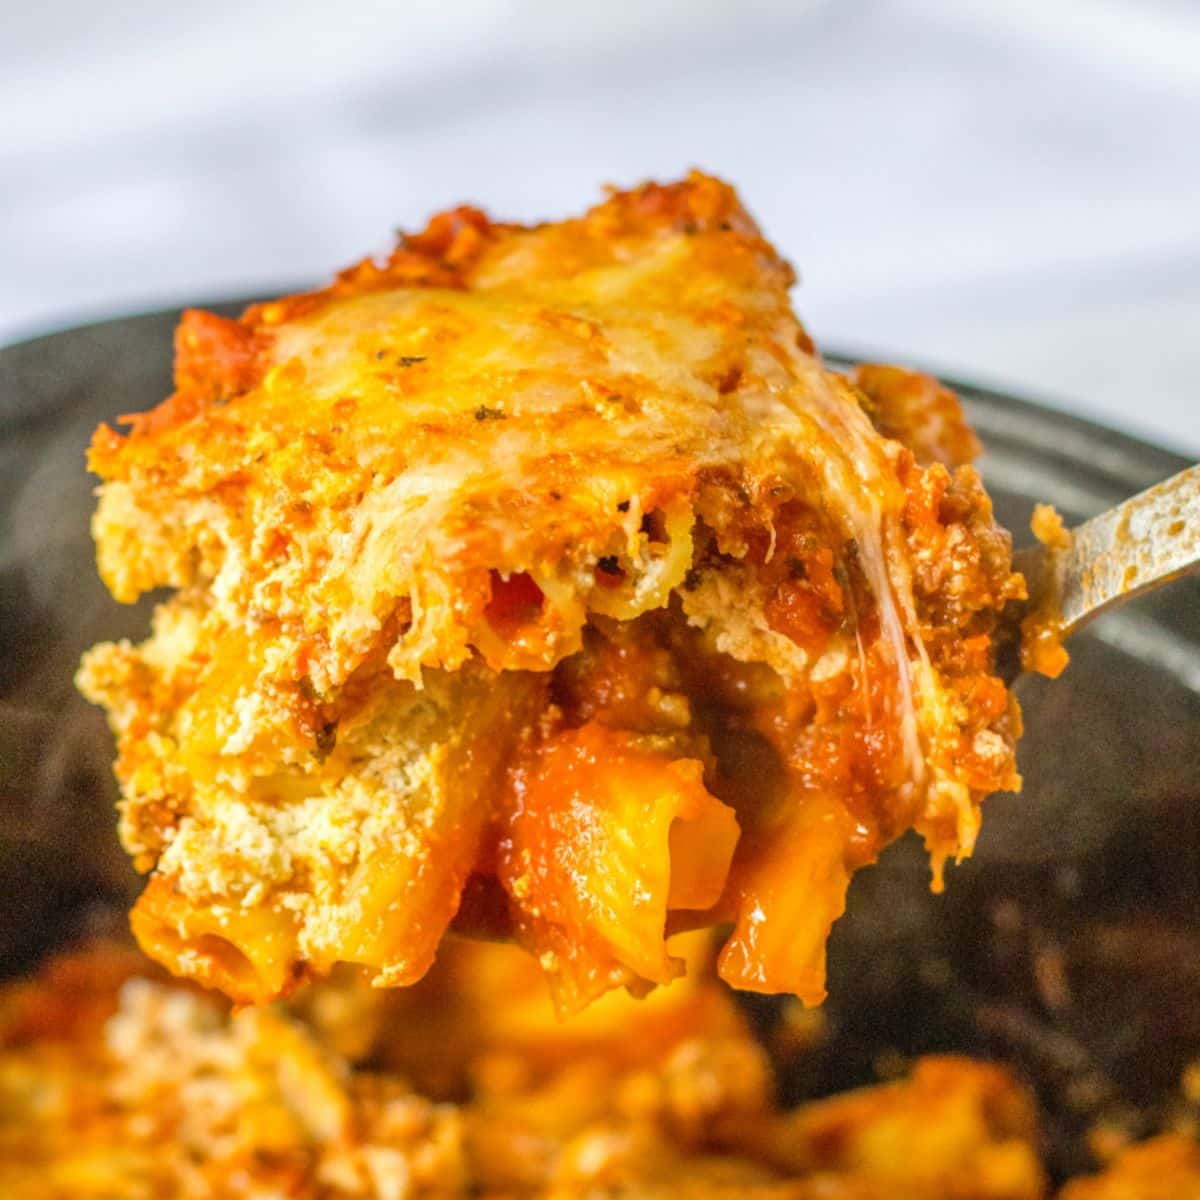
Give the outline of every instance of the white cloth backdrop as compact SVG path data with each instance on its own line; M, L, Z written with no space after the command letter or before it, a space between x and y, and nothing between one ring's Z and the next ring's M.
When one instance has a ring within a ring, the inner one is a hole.
M1179 447L1200 453L1200 4L1193 0L653 0L585 5L553 0L212 0L202 5L123 0L45 0L7 7L0 29L0 341L159 303L247 294L319 278L446 204L470 199L510 219L566 214L595 199L600 182L673 176L696 163L736 181L769 234L802 271L798 304L818 339L1009 385Z

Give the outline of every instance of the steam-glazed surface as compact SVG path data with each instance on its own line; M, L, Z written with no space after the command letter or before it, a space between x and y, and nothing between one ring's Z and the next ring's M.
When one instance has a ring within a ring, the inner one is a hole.
M142 944L173 967L254 1000L345 958L373 967L380 982L409 982L424 970L447 923L517 937L538 956L568 1010L615 985L667 981L679 967L664 949L668 928L732 922L720 970L737 985L822 997L824 941L854 870L910 826L926 836L936 863L972 848L982 796L1015 783L1016 710L991 667L994 616L1024 589L977 478L965 462L975 449L954 397L926 378L892 368L866 368L852 381L825 370L788 304L791 276L724 183L696 174L680 184L618 193L580 219L529 229L495 224L473 209L443 213L381 265L362 263L323 291L254 307L237 322L189 312L177 337L177 393L122 434L101 428L90 461L104 481L95 526L102 574L120 600L164 584L178 588L146 645L98 648L80 678L120 734L125 844L154 876L134 918Z

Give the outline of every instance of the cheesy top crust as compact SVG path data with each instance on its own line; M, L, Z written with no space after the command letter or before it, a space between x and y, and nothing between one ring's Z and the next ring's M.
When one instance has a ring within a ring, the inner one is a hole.
M476 652L493 668L547 669L577 649L588 613L615 608L596 565L615 560L625 577L620 617L659 607L690 566L684 543L700 510L736 552L747 525L769 526L772 511L797 494L820 508L856 542L908 686L904 628L912 625L906 564L893 542L904 493L895 480L899 444L879 438L846 382L824 370L787 301L792 272L761 237L728 185L697 174L680 184L618 194L580 219L528 229L491 223L472 209L445 214L382 265L361 264L324 291L252 308L237 323L190 312L178 332L177 393L154 413L132 418L126 437L102 427L91 450L91 466L105 480L95 524L101 572L117 599L129 601L150 588L205 583L225 621L252 628L264 647L264 684L330 693L373 657L384 655L398 677L420 682L423 667L457 668ZM540 610L516 632L488 620L492 579L527 574L541 592ZM647 516L673 524L672 556L646 527ZM912 727L907 731L915 769L920 750Z

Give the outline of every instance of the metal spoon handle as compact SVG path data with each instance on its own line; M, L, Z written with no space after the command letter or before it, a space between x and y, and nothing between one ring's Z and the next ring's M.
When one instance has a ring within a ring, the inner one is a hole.
M1077 526L1070 534L1070 545L1061 549L1039 546L1014 555L1014 566L1027 576L1032 610L1057 613L1059 635L1064 638L1106 610L1152 588L1200 568L1200 464L1195 465Z

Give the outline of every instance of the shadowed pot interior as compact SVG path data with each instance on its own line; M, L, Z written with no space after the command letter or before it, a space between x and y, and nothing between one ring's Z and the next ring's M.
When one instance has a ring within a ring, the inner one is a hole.
M976 857L949 873L946 893L932 896L922 847L907 838L854 880L849 909L830 943L830 992L820 1037L801 1052L787 1052L787 1003L762 996L745 999L778 1059L788 1101L877 1080L919 1052L956 1051L1002 1059L1036 1088L1043 1106L1049 1159L1056 1176L1090 1166L1085 1133L1098 1121L1113 1121L1137 1136L1179 1115L1181 1072L1200 1052L1200 580L1192 578L1104 618L1071 644L1072 665L1059 681L1025 678L1017 686L1028 726L1021 750L1025 792L989 800ZM116 841L111 741L100 714L75 695L71 678L82 649L103 638L145 635L152 598L130 608L113 603L96 577L89 529L93 482L83 468L84 449L97 422L154 405L170 391L171 338L177 311L116 320L43 337L0 351L0 871L7 901L0 909L0 974L12 975L87 927L120 921L138 885ZM1025 543L1034 500L1050 502L1073 524L1187 465L1179 456L992 391L954 382L988 451L981 465L1000 518Z

